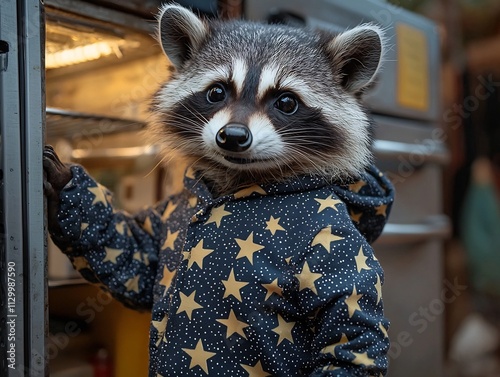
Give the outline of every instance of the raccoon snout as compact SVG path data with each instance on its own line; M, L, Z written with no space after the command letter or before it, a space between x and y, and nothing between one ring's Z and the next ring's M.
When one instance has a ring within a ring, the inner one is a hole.
M216 138L216 142L219 147L225 150L232 152L242 152L247 150L251 146L253 139L252 134L250 130L247 126L239 124L228 124L220 129L217 133Z

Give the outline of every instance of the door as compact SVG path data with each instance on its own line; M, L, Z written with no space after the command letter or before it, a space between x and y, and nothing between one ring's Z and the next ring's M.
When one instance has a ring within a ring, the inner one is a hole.
M42 5L40 0L1 0L0 5L0 203L0 375L5 377L24 376L47 376L45 340L47 326L46 303L46 265L42 155L44 128L44 110L43 87L44 69L42 56L43 46L43 34Z

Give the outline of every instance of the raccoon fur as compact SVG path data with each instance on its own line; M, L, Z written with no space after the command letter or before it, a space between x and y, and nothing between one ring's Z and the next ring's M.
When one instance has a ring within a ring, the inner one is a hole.
M218 195L249 184L279 181L303 174L319 175L330 181L344 180L356 175L371 163L371 122L358 100L360 93L371 84L379 69L384 51L384 39L382 29L373 24L365 24L337 35L322 31L296 28L284 25L269 25L238 20L226 22L218 21L206 22L185 8L174 5L165 5L159 14L158 40L175 69L172 76L155 94L152 106L154 115L150 130L166 159L173 155L179 156L195 170L199 171Z

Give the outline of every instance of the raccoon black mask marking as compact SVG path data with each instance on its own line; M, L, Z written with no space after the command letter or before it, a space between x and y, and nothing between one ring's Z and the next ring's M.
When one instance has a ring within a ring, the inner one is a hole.
M380 65L383 48L382 30L373 24L362 25L338 35L278 25L269 25L240 21L207 23L185 8L174 5L165 5L159 15L159 40L163 49L175 68L172 78L159 89L153 101L154 119L151 126L155 138L165 153L180 155L214 185L216 191L220 194L248 184L274 181L301 174L319 174L330 180L343 179L356 174L371 162L370 121L356 98L372 81Z

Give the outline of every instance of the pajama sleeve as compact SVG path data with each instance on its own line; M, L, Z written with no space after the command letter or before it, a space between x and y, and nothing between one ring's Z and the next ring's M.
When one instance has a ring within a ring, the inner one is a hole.
M111 205L111 194L105 187L98 184L88 175L81 166L71 166L73 177L61 192L58 219L60 230L55 232L51 231L53 241L70 259L74 266L84 278L108 291L117 299L132 308L141 309L151 308L153 300L153 288L158 262L158 253L161 247L162 233L164 229L162 215L165 203L153 208L146 209L135 216L130 215L123 211L117 210Z
M315 334L312 346L316 353L313 371L309 377L332 376L377 376L385 375L387 367L387 352L389 348L389 341L387 335L388 323L383 314L381 288L383 281L383 272L373 253L372 248L347 219L347 214L340 214L336 217L345 217L346 226L336 225L323 228L316 235L311 244L311 250L298 265L296 277L299 281L299 292L300 304L304 311L312 317Z

